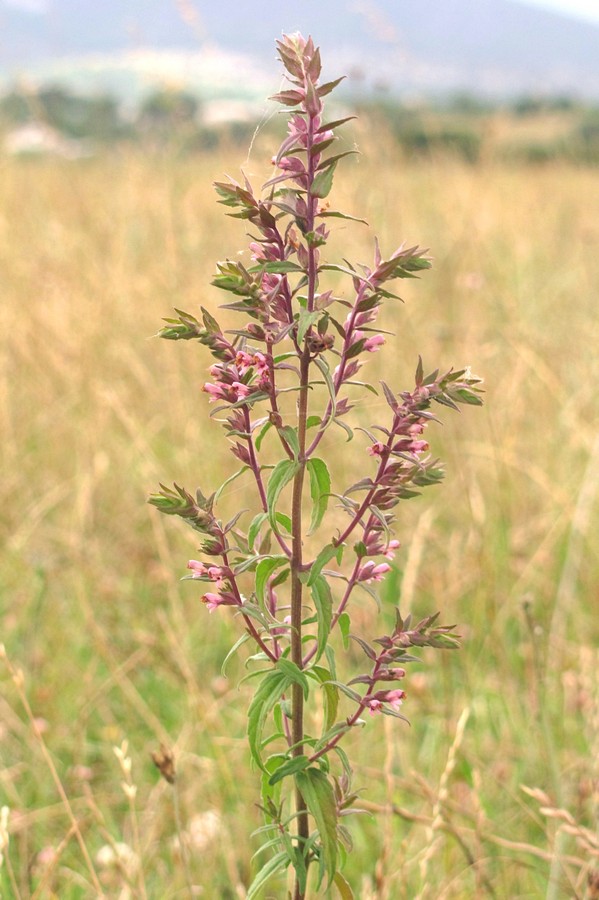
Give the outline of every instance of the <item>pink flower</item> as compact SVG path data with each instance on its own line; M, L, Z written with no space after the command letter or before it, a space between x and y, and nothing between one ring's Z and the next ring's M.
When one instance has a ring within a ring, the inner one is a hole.
M238 351L235 360L235 364L241 375L243 375L252 367L253 363L253 356L246 352L242 351Z
M352 359L346 366L343 372L343 383L351 378L358 372L362 365L362 360ZM341 366L337 366L334 371L334 378L336 384L341 367Z
M383 705L381 701L373 698L368 701L368 707L371 715L375 715L381 709Z
M364 344L364 349L368 352L376 352L385 342L385 338L382 334L378 334L371 337L367 338Z
M261 370L259 374L258 382L257 383L259 388L263 391L268 392L271 386L270 375L268 370Z
M268 362L266 357L263 353L259 352L252 354L240 350L236 355L235 364L241 376L245 375L250 369L255 368L259 375L259 386L262 388L269 386L269 377Z
M395 451L418 453L429 450L429 446L428 442L424 440L416 440L404 439L394 444L393 449Z
M220 606L239 606L240 604L234 594L226 591L220 593L207 592L201 599L203 603L206 605L210 613Z
M192 578L198 578L205 577L208 571L206 567L202 562L195 560L189 560L187 567L188 569L192 570Z
M278 167L284 171L297 174L305 174L306 170L302 161L297 157L291 157L283 156L278 163Z
M400 708L406 696L405 692L400 689L395 689L391 690L382 690L378 691L371 697L367 698L367 705L372 716L381 709L386 702L392 709L397 710Z
M219 384L215 385L210 383L205 383L202 388L202 391L209 394L209 401L210 403L214 402L219 399L226 399L226 397L223 386Z
M406 695L404 691L399 689L395 689L387 692L386 695L385 700L393 709L397 710L401 707L403 699L405 699Z
M334 137L334 132L331 130L326 130L324 131L319 131L316 135L315 133L313 141L315 145L316 144L321 143L330 139Z
M259 372L266 371L268 370L268 362L264 354L260 352L256 352L253 356L253 364Z
M227 587L226 574L222 567L218 566L212 566L207 569L207 574L211 581L215 582L215 585L218 590L222 590Z
M259 242L253 241L249 243L249 248L251 251L252 258L254 261L267 260L275 260L279 259L279 249L276 245L266 241Z
M392 560L395 556L395 552L400 546L400 542L394 539L390 541L387 545L384 555L387 559L391 559Z
M209 402L214 402L219 399L223 399L227 402L234 403L247 397L251 392L251 388L247 385L243 384L238 381L233 381L232 385L206 383L202 388L203 391L209 394Z
M303 116L295 114L290 117L288 126L289 138L282 146L283 148L287 144L291 147L296 141L299 146L305 147L307 144L307 123Z
M220 594L214 593L207 593L202 597L202 601L207 607L210 614L221 605L223 605L223 599Z
M250 387L244 384L237 381L234 381L231 387L235 390L236 394L235 401L247 397L250 393Z
M372 446L368 448L368 454L374 457L379 456L381 457L385 450L385 445L381 442L375 442Z
M368 583L372 583L373 581L380 582L387 573L391 570L391 566L386 563L375 564L373 561L368 561L361 569L358 574L358 581Z
M282 276L275 273L263 273L261 280L261 287L269 295L277 293L280 288L282 280Z
M270 634L274 636L288 634L290 630L291 618L292 616L288 615L283 618L283 625L272 628L270 628Z

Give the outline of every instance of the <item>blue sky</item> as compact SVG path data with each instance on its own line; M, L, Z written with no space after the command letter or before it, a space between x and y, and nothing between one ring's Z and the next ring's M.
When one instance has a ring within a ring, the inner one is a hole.
M599 24L599 0L519 0L521 2L574 16ZM42 11L48 4L48 0L0 0L0 4L28 9L32 11ZM206 0L197 0L199 10Z
M554 10L586 19L595 22L599 24L599 0L519 0L529 4ZM47 4L47 0L4 0L4 4L33 10L43 9ZM198 6L201 10L202 3L206 0L199 0Z
M533 5L579 17L592 21L599 24L599 0L525 0L529 5Z

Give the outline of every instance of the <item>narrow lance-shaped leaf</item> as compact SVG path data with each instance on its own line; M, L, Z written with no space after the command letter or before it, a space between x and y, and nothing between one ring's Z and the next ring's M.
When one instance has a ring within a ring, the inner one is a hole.
M334 175L337 163L334 163L324 170L318 173L314 179L311 189L312 196L322 199L327 197L332 188Z
M261 528L264 523L268 518L268 514L263 512L256 515L249 526L247 537L249 550L252 551L254 547L254 544Z
M330 415L328 421L324 422L322 428L328 427L335 417L336 409L336 393L334 384L328 364L321 356L317 356L314 360L315 365L319 368L324 378L330 398Z
M279 555L277 556L269 557L261 560L258 564L256 569L255 584L256 595L259 603L264 603L264 590L269 577L275 570L288 562L287 557Z
M298 325L297 338L299 344L303 343L306 334L310 327L317 322L322 315L322 311L318 310L313 312L309 312L305 310L302 310L299 315Z
M269 784L273 786L286 777L297 773L308 767L310 764L308 757L302 755L289 759L276 769L269 779Z
M311 591L317 614L317 623L318 627L317 636L317 661L322 655L326 647L331 628L332 614L332 598L330 589L328 583L321 574L314 581L311 587Z
M272 876L288 867L290 861L286 851L281 851L264 865L257 874L248 891L246 900L253 900L258 897L261 890Z
M311 587L324 567L337 553L338 547L333 544L327 544L318 554L310 570L310 574L307 583Z
M331 478L327 467L324 461L318 458L310 458L307 463L310 480L310 489L313 506L310 526L308 534L312 534L319 526L327 509L329 495L331 490Z
M276 663L278 669L284 673L289 678L290 682L298 684L302 689L305 699L307 699L309 695L309 683L307 677L296 664L289 659L282 657Z
M274 531L277 531L276 517L275 515L277 499L284 488L294 477L299 468L298 463L293 460L287 459L279 462L275 467L269 479L267 490L267 501L269 517L271 525Z
M339 701L339 693L337 687L331 683L333 675L329 669L319 665L314 665L310 670L320 683L323 692L325 719L323 727L325 732L330 729L336 720Z
M334 879L334 883L339 892L341 900L355 900L353 891L344 876L340 872L336 872Z
M335 798L332 786L327 777L321 770L313 767L296 774L296 782L299 790L316 824L319 834L322 851L320 860L321 864L321 870L318 888L322 882L325 872L330 884L335 874L337 863L337 811Z
M259 767L264 770L264 766L261 757L262 733L269 713L290 685L289 677L284 673L278 670L273 670L266 675L253 698L248 711L248 740L252 757Z

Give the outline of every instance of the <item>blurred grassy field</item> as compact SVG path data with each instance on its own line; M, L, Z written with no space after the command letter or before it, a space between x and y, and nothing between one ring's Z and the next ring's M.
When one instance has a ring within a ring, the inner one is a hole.
M190 159L119 154L80 162L0 160L0 262L2 273L0 368L1 495L0 634L8 657L0 661L0 804L10 807L10 842L0 876L3 898L96 897L98 883L111 899L190 897L241 898L251 878L252 830L261 824L244 736L248 687L236 688L244 668L232 662L226 680L218 672L237 631L226 615L207 616L194 583L178 581L196 548L194 534L145 505L145 497L162 480L210 490L235 469L199 390L210 358L205 349L151 339L172 308L216 307L223 297L209 285L215 262L243 247L243 229L215 204L210 184L225 171L235 175L239 153ZM370 721L348 746L369 815L352 819L355 847L345 871L359 898L585 898L587 878L599 869L599 651L599 442L597 286L599 282L599 171L555 165L537 168L466 166L447 159L408 166L373 137L362 137L363 157L338 172L335 203L372 224L338 229L335 246L350 258L369 260L374 232L388 252L404 239L431 247L435 269L404 287L405 306L389 304L380 323L398 334L368 365L370 379L409 389L419 352L429 368L468 364L486 380L486 408L443 414L444 427L430 427L431 446L446 462L447 482L400 508L398 572L385 591L418 616L441 610L444 622L459 622L465 645L458 653L426 653L406 678L408 727L389 719ZM322 444L336 466L337 487L368 465L362 439L346 444L341 430ZM176 749L177 792L159 777L149 756L162 742ZM391 615L390 602L381 616L366 597L355 619L368 636L380 635ZM255 504L250 482L239 479L223 497L223 514ZM123 770L112 748L127 740L136 795L122 788ZM363 425L384 414L385 405L369 395L356 408ZM246 171L259 173L268 151L258 144ZM264 896L284 897L282 883Z

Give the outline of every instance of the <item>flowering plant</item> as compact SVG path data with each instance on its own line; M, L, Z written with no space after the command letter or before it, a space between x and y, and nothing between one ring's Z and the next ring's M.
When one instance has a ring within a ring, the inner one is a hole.
M219 200L251 229L251 265L229 260L219 263L214 285L234 296L226 306L244 318L237 329L225 332L205 308L201 320L178 309L159 334L169 340L196 340L208 347L215 361L204 389L242 467L232 477L251 471L257 492L258 510L243 530L239 513L224 524L214 510L222 488L211 496L163 486L150 500L161 512L182 517L203 537L202 560L190 560L188 577L207 586L202 598L209 612L229 606L244 630L231 653L247 642L253 643L257 686L248 711L248 741L252 760L261 772L264 849L272 854L257 874L247 895L251 900L274 875L293 869L293 900L306 897L309 870L315 869L316 889L334 883L345 898L352 895L341 869L352 838L343 822L355 800L350 762L341 745L346 734L365 724L364 712L404 718L401 708L405 695L402 685L413 647L455 648L458 636L433 615L414 625L397 612L392 633L370 640L351 632L350 608L357 586L375 594L373 585L385 578L399 543L392 535L396 504L439 482L443 474L424 436L435 403L456 409L459 403L480 405L480 380L466 369L426 375L419 360L413 390L399 393L380 385L389 410L387 422L364 429L373 471L341 492L334 491L328 464L318 453L325 432L339 426L350 441L355 433L347 421L355 388L377 391L355 379L368 354L378 351L386 339L373 328L381 305L396 298L388 283L415 276L432 265L422 248L402 246L386 258L375 241L372 265L334 264L323 259L331 218L353 218L329 207L328 200L338 162L353 151L327 154L337 140L335 131L352 117L327 122L323 116L323 100L342 80L320 83L321 57L311 38L291 34L276 43L290 86L272 99L291 109L287 134L273 160L275 173L258 194L248 180L216 183ZM332 637L338 630L345 650L352 638L365 654L365 669L346 683L339 679ZM320 284L328 271L348 279L349 292L341 297ZM261 460L269 432L282 456L273 466ZM345 522L333 535L327 511L333 497ZM315 733L309 712L313 702L323 707L322 727ZM308 535L325 534L315 554L305 554ZM350 711L339 712L342 695L349 701ZM308 491L311 512L309 524L304 517ZM286 395L297 401L289 411Z

